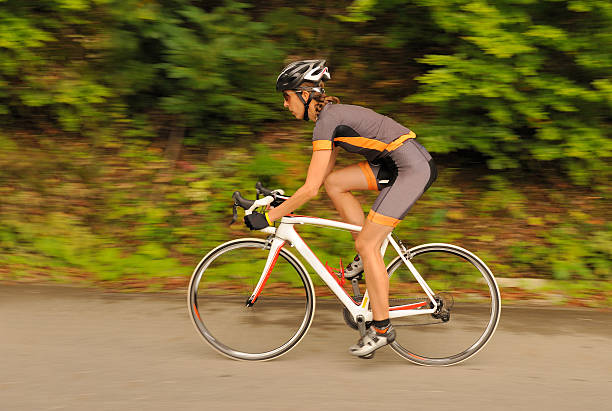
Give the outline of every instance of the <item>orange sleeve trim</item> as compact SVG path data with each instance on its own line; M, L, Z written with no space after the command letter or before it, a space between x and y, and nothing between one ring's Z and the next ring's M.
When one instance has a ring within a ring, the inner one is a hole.
M392 142L387 146L387 151L392 151L400 147L406 140L416 138L416 134L414 132L410 131L410 133L406 134L403 135L398 138Z
M374 190L378 191L378 187L375 176L374 175L371 168L368 163L367 160L366 162L362 162L358 163L359 166L366 178L369 190Z
M314 140L313 143L313 151L324 150L331 150L332 148L332 142L329 140Z
M368 215L367 220L371 221L374 223L378 224L392 227L396 227L399 223L402 220L400 220L377 213L375 211L371 210L370 211Z

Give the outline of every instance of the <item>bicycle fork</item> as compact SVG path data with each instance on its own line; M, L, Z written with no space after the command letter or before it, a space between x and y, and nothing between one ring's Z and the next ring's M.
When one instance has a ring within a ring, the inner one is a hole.
M276 237L274 237L271 242L269 247L270 249L266 263L259 281L250 297L246 299L245 306L248 307L252 307L261 293L269 277L272 270L273 270L279 256L281 250L285 243L285 240L282 240Z

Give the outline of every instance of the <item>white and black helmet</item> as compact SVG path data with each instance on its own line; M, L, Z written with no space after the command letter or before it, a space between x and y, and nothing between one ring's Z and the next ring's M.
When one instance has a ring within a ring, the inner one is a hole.
M276 91L294 90L299 89L301 84L304 82L312 82L315 86L309 89L318 92L324 92L319 86L320 81L325 81L331 79L328 68L325 66L326 60L301 60L290 63L283 69L277 79L276 86Z

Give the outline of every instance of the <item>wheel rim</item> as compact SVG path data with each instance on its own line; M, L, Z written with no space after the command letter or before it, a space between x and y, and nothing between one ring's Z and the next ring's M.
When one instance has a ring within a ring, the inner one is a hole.
M274 358L287 352L301 340L307 331L312 321L314 309L314 295L310 279L297 259L282 248L278 260L262 292L253 307L247 308L245 304L260 277L269 250L263 248L267 242L257 239L252 240L239 240L227 243L214 250L202 260L194 272L189 289L189 307L193 323L206 342L223 354L232 358L244 360L265 360Z
M412 263L431 287L434 294L444 291L450 294L450 298L455 304L450 311L450 320L446 323L427 314L393 319L398 338L392 345L393 349L404 358L422 365L449 365L458 363L474 355L484 347L494 333L499 319L500 307L499 289L489 269L478 257L459 247L446 244L428 244L410 249ZM390 264L389 271L392 275L390 283L390 296L399 293L401 298L413 298L418 301L429 301L418 285L408 274L408 270L400 260ZM397 305L392 300L390 305Z

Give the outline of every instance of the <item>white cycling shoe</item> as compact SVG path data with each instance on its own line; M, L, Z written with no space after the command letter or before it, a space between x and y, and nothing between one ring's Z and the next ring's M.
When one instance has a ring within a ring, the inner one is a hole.
M396 333L392 325L390 325L382 334L376 331L375 327L371 326L366 330L366 334L360 338L358 342L349 348L349 353L359 357L364 357L370 355L376 350L391 343L395 340Z

